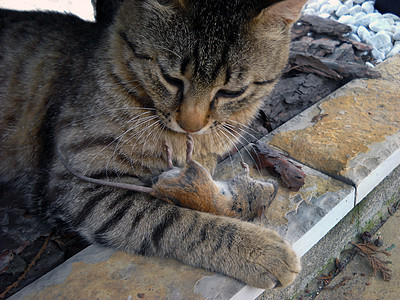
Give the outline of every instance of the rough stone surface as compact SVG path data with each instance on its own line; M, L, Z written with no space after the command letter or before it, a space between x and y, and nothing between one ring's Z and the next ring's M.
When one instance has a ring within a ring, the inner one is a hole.
M95 246L90 246L81 254L57 268L17 294L9 299L56 299L60 298L67 299L127 299L131 298L137 299L143 296L148 299L206 299L204 295L195 292L196 283L204 277L213 276L212 273L184 265L172 260L134 256ZM235 281L231 280L230 284L235 285ZM202 292L206 292L205 288Z
M296 117L278 129L270 143L286 152L298 161L330 175L346 179L358 186L374 170L400 148L400 91L397 87L400 83L400 56L395 56L379 68L383 75L382 79L372 80L354 80L319 103Z

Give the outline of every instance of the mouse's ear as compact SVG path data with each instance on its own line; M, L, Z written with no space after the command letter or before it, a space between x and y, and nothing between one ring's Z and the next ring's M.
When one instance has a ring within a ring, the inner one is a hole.
M307 0L294 0L274 1L268 0L270 1L264 1L267 6L263 9L261 11L256 18L265 21L280 20L284 21L288 25L293 24L300 16L301 11Z

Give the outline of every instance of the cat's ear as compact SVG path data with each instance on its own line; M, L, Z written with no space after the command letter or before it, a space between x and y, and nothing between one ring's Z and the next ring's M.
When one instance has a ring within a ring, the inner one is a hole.
M301 11L307 0L285 0L277 1L272 0L268 1L263 1L269 3L275 3L265 8L260 12L256 18L262 20L277 20L279 19L284 21L288 25L293 24L300 16Z

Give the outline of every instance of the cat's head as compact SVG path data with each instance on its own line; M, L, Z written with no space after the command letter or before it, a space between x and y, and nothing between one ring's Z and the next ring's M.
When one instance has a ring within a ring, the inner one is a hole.
M297 19L306 0L163 0L125 0L118 13L112 29L114 33L112 52L115 67L114 72L121 84L136 95L142 106L154 108L163 125L176 132L206 133L227 123L233 122L248 123L258 111L262 100L272 89L287 61L288 55L290 26Z

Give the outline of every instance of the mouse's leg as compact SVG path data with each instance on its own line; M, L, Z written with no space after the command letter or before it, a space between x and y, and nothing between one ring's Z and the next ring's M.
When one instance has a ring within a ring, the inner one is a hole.
M187 154L186 158L186 162L188 163L192 161L192 155L193 151L194 143L193 139L190 134L187 134L187 139L186 143L187 145L187 150L186 154Z
M173 152L172 149L166 141L164 141L164 145L167 156L167 165L169 170L172 170L174 168L172 160L172 156Z

